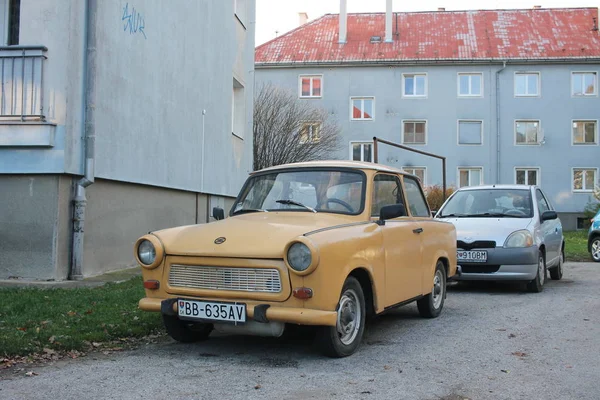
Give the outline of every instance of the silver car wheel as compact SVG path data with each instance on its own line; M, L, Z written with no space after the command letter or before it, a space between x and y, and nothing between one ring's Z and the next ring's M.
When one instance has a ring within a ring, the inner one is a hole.
M443 297L446 293L443 293L444 289L442 272L438 270L434 276L433 295L433 305L434 309L438 309L441 305Z
M356 338L360 329L360 322L362 317L362 313L358 296L353 289L348 289L343 294L340 300L337 322L337 329L340 340L344 345L351 345Z
M538 277L540 285L541 286L543 286L545 282L546 274L544 262L544 259L542 255L539 256L538 265Z
M600 238L596 238L592 243L591 248L591 253L592 257L596 262L600 261Z

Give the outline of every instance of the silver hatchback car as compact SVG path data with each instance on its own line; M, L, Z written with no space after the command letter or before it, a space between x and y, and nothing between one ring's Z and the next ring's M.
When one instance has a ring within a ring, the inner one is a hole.
M456 226L458 274L453 278L460 280L505 280L526 281L528 290L534 292L542 292L548 270L553 281L561 279L563 274L564 252L564 240L561 222L548 199L539 187L523 185L490 185L461 188L451 195L437 212L436 217L452 223Z

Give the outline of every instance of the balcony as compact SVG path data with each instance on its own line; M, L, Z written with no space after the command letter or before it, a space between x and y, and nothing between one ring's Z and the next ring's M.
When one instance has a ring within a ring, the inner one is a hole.
M0 77L1 81L0 94L0 121L45 121L43 105L43 65L47 48L43 46L0 46Z

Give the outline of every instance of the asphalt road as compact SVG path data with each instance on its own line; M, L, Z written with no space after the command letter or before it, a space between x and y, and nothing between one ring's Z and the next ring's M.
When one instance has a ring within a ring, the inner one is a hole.
M359 353L344 359L325 359L314 350L308 336L276 339L217 335L205 343L185 345L168 340L132 351L105 356L101 354L33 369L38 376L6 375L0 379L0 399L373 399L600 399L600 263L570 263L565 266L565 276L561 282L549 281L543 293L535 294L525 293L521 285L503 284L460 284L450 289L442 316L428 321L419 317L415 305L406 306L371 322Z

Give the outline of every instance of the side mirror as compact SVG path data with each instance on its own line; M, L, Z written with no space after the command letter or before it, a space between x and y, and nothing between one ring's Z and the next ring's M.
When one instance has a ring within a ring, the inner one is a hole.
M214 207L213 210L213 218L216 220L220 220L224 219L224 211L222 208L218 207Z
M554 211L544 211L541 217L542 222L544 221L557 219L558 217L557 213Z
M402 204L396 204L392 205L383 206L380 210L379 225L383 225L385 220L399 217L403 216L407 216L406 207Z

